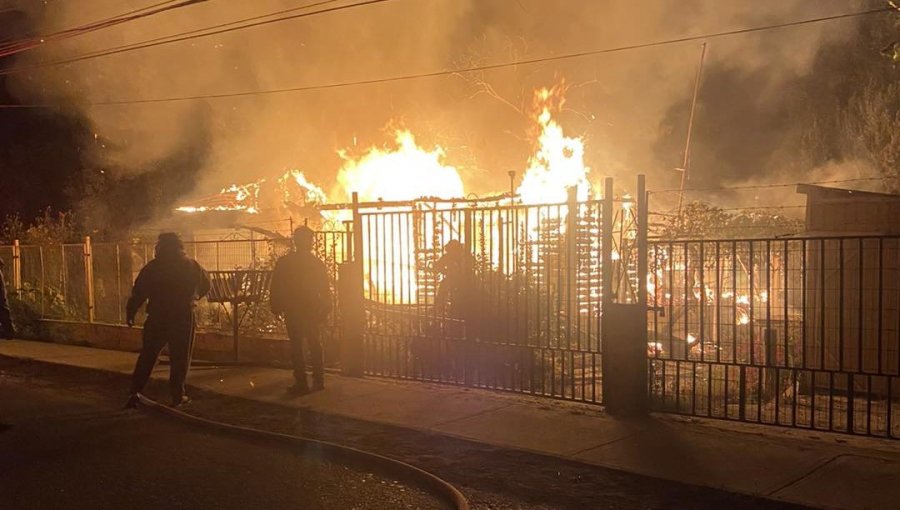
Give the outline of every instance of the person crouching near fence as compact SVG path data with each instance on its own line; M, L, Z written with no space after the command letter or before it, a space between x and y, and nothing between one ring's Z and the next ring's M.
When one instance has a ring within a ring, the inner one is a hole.
M180 237L174 233L164 233L159 235L154 258L142 268L134 284L131 295L127 303L127 323L129 327L134 325L137 311L146 302L147 319L144 324L142 346L133 374L130 394L126 407L133 407L137 404L139 395L147 384L162 348L167 345L170 359L169 387L173 406L179 406L190 401L185 392L185 382L190 363L195 324L194 310L197 301L209 292L210 284L208 275L198 262L186 255Z
M326 266L312 252L315 232L303 225L293 233L295 251L283 256L276 262L270 290L270 303L273 313L284 317L291 346L293 371L295 383L287 392L297 395L308 394L310 390L306 376L306 360L304 354L304 342L309 351L313 383L311 388L315 391L324 389L324 361L320 333L321 327L331 310L332 297Z

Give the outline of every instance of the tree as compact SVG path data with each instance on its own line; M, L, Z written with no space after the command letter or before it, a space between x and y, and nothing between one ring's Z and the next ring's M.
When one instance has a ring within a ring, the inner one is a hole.
M886 191L900 194L900 130L900 86L897 82L883 83L871 79L862 89L851 97L842 112L844 137L851 146L851 150L870 163L881 174Z
M651 227L655 235L663 239L721 239L774 237L799 232L803 227L803 221L762 209L751 209L731 212L702 201L695 201L685 205L680 216L676 214L662 215L663 220Z

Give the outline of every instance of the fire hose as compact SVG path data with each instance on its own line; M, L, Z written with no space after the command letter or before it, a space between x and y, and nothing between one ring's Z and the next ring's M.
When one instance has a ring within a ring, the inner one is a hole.
M468 500L458 489L448 482L429 472L404 462L374 453L338 444L305 437L267 431L220 422L196 416L162 404L143 395L139 395L140 404L150 410L185 422L194 426L217 430L229 434L255 439L262 439L276 442L299 448L302 451L313 451L319 456L341 463L358 465L362 464L381 474L386 474L420 488L458 510L469 510Z

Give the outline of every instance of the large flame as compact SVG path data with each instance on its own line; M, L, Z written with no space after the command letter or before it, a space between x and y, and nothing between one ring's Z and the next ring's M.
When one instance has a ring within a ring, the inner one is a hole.
M381 200L395 201L400 200L413 200L425 197L450 198L462 197L464 193L463 183L456 169L443 163L444 151L439 145L430 151L418 147L412 133L407 130L398 130L395 134L396 148L388 149L370 148L359 160L349 157L347 151L339 151L339 155L345 160L337 179L348 200L353 192L357 192L362 202Z
M463 183L456 169L443 163L444 153L440 146L429 150L418 147L412 133L406 130L397 130L395 134L396 148L370 148L358 159L351 158L346 150L338 152L345 161L337 176L338 184L346 199L350 199L353 192L357 192L361 202L388 201L410 201L422 198L456 198L464 196ZM422 233L421 238L415 239L412 224L398 220L390 222L374 222L363 227L363 254L366 291L378 296L380 301L395 303L414 303L418 297L417 248L436 248L432 246L418 246L422 243L431 244L434 232ZM378 246L387 242L389 246Z
M588 200L590 193L590 185L588 179L589 168L584 164L584 145L581 138L566 136L561 126L553 118L553 112L559 112L565 102L565 82L561 81L556 86L535 90L534 105L539 131L536 153L529 158L529 166L517 191L522 202L526 204L561 203L566 201L569 187L576 187L578 201Z

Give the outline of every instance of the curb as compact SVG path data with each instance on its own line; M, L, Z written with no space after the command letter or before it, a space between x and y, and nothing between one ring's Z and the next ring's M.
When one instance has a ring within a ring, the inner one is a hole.
M383 474L388 474L418 487L458 510L469 510L469 503L465 496L453 485L431 473L407 463L377 454L338 444L314 439L229 424L195 416L157 402L139 393L140 403L152 411L177 419L198 427L210 428L230 434L257 439L263 439L287 444L296 447L303 451L313 450L318 454L339 462L364 465Z

